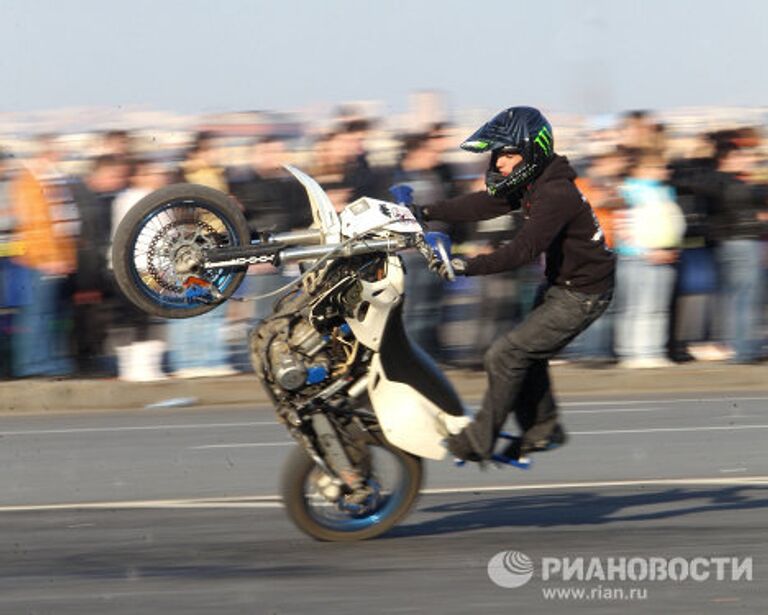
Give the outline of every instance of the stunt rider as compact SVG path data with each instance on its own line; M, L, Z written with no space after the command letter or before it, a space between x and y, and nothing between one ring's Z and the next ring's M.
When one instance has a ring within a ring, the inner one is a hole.
M489 384L481 408L468 426L447 440L448 449L459 459L482 461L491 458L497 437L509 413L514 411L521 433L519 440L514 440L503 453L516 459L530 452L550 449L565 443L565 433L558 421L557 407L550 384L548 361L606 310L612 297L614 282L614 257L605 244L603 233L589 204L573 183L577 175L565 157L555 154L552 127L541 112L532 107L518 106L501 111L460 145L463 149L476 153L490 153L490 163L486 175L486 190L423 206L421 213L426 220L461 222L485 220L522 210L524 221L517 235L493 252L465 260L460 258L450 259L456 274L469 276L493 274L516 268L533 261L542 254L546 253L546 282L540 289L535 308L521 324L495 341L484 356ZM439 272L445 276L446 268L443 263Z

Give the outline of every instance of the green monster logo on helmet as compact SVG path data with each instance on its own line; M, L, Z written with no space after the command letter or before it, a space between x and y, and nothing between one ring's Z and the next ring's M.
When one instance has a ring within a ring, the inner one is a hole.
M463 143L462 147L471 151L480 152L488 149L490 145L488 141L480 140L475 140Z
M537 135L534 141L542 150L545 156L550 156L552 153L552 136L547 126L542 126Z

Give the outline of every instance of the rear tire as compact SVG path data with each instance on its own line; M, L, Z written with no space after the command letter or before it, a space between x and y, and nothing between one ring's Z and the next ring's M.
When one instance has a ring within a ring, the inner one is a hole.
M311 537L321 541L348 542L370 539L385 533L405 517L413 506L418 497L424 477L423 465L420 458L388 444L376 444L395 457L401 469L402 481L381 507L370 516L361 519L350 515L348 528L340 527L338 522L334 528L313 515L308 502L306 488L312 472L319 469L303 448L298 446L293 449L284 467L282 477L282 497L288 516L299 529Z
M181 249L199 255L205 249L230 246L247 246L250 242L250 232L244 216L235 203L224 193L205 186L190 184L176 184L156 191L146 196L131 208L116 230L113 245L113 267L117 284L128 300L145 312L166 318L186 318L206 313L225 301L236 291L245 276L247 267L243 266L200 271L193 274L217 289L217 298L207 303L193 300L184 284L189 274L180 272L174 267Z

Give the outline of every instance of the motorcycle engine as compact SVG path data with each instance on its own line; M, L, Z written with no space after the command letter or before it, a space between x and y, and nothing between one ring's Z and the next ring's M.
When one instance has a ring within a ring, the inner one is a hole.
M354 361L358 345L344 318L356 296L355 275L337 275L326 280L311 292L297 292L282 299L275 308L274 313L266 319L252 332L250 341L251 359L256 373L277 399L300 401L318 391L318 386L329 386L330 381L346 375Z
M328 341L304 319L300 319L292 326L284 339L279 338L274 340L269 346L268 352L271 368L271 373L274 381L284 389L290 391L296 391L307 385L317 384L327 379L330 374L331 366L331 359L324 350Z

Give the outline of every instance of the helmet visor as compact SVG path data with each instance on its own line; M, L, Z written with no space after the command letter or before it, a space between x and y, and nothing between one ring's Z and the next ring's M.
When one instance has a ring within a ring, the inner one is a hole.
M460 147L465 150L474 153L484 153L501 149L509 146L509 140L505 139L505 135L499 133L498 129L491 121L482 126L471 135L462 143Z

